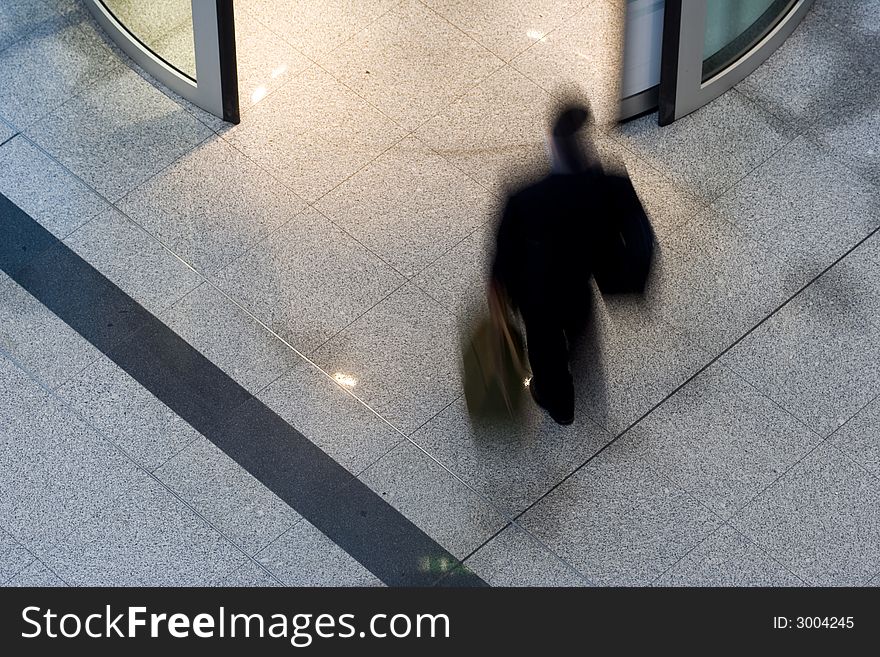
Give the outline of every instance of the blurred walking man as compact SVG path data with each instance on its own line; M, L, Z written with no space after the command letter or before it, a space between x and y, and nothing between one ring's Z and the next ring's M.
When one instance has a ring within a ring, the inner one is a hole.
M591 228L606 212L603 192L605 177L600 166L586 148L591 119L589 109L582 106L570 106L559 113L547 138L552 170L546 177L512 194L507 201L498 229L490 294L507 301L522 317L526 331L527 350L532 376L529 386L533 399L560 424L572 424L574 417L574 388L569 366L569 347L574 338L586 327L591 303Z

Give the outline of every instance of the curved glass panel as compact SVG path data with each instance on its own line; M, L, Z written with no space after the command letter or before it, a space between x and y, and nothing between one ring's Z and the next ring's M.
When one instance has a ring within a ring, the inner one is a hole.
M659 98L659 125L666 125L696 110L733 87L753 72L785 42L812 7L814 0L666 0Z
M703 54L702 79L705 81L739 59L776 26L779 21L787 14L795 0L706 0L706 24Z
M192 6L192 0L102 0L103 4L124 27L139 41L164 61L192 79L196 80L196 66Z

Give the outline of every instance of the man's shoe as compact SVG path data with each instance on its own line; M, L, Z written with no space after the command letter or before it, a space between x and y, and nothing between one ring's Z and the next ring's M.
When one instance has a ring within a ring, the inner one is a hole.
M559 424L564 426L571 425L574 420L574 405L573 394L569 403L555 404L551 404L547 402L538 390L533 377L529 385L529 389L532 397L538 406L546 410L553 420Z

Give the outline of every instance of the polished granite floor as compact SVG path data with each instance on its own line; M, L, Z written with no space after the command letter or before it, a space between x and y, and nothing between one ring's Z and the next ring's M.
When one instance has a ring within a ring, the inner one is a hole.
M789 41L752 76L708 106L664 129L653 114L619 126L613 124L614 75L622 13L616 0L361 0L236 2L243 116L240 126L228 126L151 84L108 42L76 0L13 0L0 5L0 192L253 397L454 557L428 568L468 570L491 585L877 585L880 581L880 54L876 47L880 4L820 1ZM238 462L16 281L0 271L0 580L7 585L369 585L388 584ZM609 161L626 166L655 224L661 252L645 299L597 301L592 329L575 367L579 390L576 422L564 429L533 409L517 426L474 426L463 402L458 360L460 332L481 304L487 242L504 190L526 170L545 164L542 137L547 115L573 84L592 98L601 121L595 140Z

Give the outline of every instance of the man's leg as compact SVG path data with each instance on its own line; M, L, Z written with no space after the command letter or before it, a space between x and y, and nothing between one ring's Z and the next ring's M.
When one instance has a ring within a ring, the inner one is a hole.
M526 329L527 347L528 356L533 376L530 384L531 392L537 403L548 411L553 419L562 424L572 424L574 416L574 392L572 379L569 369L569 353L563 323L559 318L538 309L523 309L522 314Z

